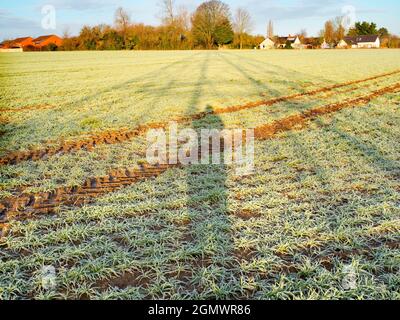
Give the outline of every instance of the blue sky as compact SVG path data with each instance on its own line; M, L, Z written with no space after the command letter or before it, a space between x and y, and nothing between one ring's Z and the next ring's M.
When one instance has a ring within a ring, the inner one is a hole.
M102 23L112 24L115 9L119 6L126 8L130 13L134 22L142 22L155 25L159 23L160 0L29 0L0 0L0 39L7 39L22 36L35 36L52 33L61 34L67 27L72 34L77 34L83 24L92 25ZM225 0L224 2L230 5L232 13L239 7L246 7L252 16L254 21L253 33L265 34L266 26L269 19L274 21L275 33L281 35L299 32L302 28L306 29L309 35L317 35L326 20L341 15L343 7L352 5L355 9L355 15L357 20L375 21L379 26L385 26L393 33L400 35L400 0L381 0L377 1L359 0ZM53 5L56 10L57 30L45 30L41 27L42 15L41 10L44 5ZM188 10L193 11L203 0L175 0L178 6L184 5Z

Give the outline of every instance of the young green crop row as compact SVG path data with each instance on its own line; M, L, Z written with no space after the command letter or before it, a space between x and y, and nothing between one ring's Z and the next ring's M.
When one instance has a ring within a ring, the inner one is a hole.
M143 182L102 198L92 205L79 209L68 209L55 216L12 223L10 235L4 240L0 265L0 298L79 299L205 298L306 299L328 298L377 299L398 299L400 248L399 145L400 138L398 96L389 94L362 108L344 110L332 117L321 117L310 129L288 133L278 139L256 143L256 173L239 181L230 169L223 166L200 166L171 170L156 179ZM55 266L57 285L53 290L44 290L42 283L42 266ZM349 267L356 274L356 287L349 289L344 287Z
M398 93L389 93L361 106L318 117L306 127L281 133L273 139L255 142L255 174L238 179L232 167L199 165L169 170L156 178L146 180L106 195L83 207L65 207L56 215L31 217L23 221L11 221L8 236L0 240L0 299L152 299L228 299L241 298L264 299L399 299L400 273L400 101ZM399 52L394 50L242 52L89 52L0 55L1 109L48 105L55 108L29 108L24 112L2 112L8 123L0 123L0 154L66 138L82 138L88 132L135 127L140 124L194 114L212 107L223 107L301 92L399 69ZM52 190L58 186L78 186L88 177L105 175L112 168L130 167L141 160L146 148L145 136L125 142L98 146L93 150L52 156L41 160L0 167L0 199L22 188L29 192ZM391 76L281 103L194 120L189 126L195 128L245 128L258 126L317 107L358 97L399 82L399 75ZM55 287L45 285L45 269L55 271Z

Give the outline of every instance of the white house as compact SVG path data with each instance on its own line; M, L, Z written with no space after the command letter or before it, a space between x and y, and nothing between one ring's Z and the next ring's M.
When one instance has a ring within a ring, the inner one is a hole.
M261 49L264 50L269 49L273 49L275 45L275 44L271 39L267 38L259 45L260 50Z
M337 44L337 48L342 49L344 49L348 47L348 44L343 39Z
M380 48L380 39L378 35L360 35L362 36L345 37L344 40L345 41L347 45L351 46L353 48Z
M321 49L331 49L331 45L327 43L325 39L324 40L324 41L321 45Z

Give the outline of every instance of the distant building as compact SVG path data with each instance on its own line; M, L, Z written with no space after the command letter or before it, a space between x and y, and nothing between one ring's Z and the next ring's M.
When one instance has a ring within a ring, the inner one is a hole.
M24 37L22 38L18 38L14 40L12 40L9 44L9 48L22 48L22 49L27 47L30 45L32 45L33 38L31 37Z
M275 46L275 42L268 38L266 38L259 46L260 49L264 50L269 49L273 49Z
M380 39L378 35L359 35L361 36L344 37L344 42L349 46L352 48L380 48Z
M42 36L35 39L31 37L27 37L19 38L12 40L5 41L0 44L0 48L1 52L21 52L26 50L30 50L34 51L37 50L41 50L46 47L52 44L58 47L62 45L63 41L61 38L55 35L50 35L46 36Z
M302 48L305 49L315 49L320 48L321 44L320 39L319 37L308 37L303 39Z
M61 38L55 35L48 35L46 36L42 36L37 38L33 40L33 45L36 49L40 49L39 50L52 44L53 44L58 47L62 45L63 41Z
M302 44L299 37L297 36L293 36L289 35L288 37L279 37L277 38L276 47L279 48L285 48L288 43L295 49L300 49L302 45Z
M345 49L349 47L349 45L345 42L347 41L342 40L337 44L337 48L340 49Z
M0 45L0 49L4 49L3 52L7 49L9 53L10 52L19 52L23 50L25 48L33 44L33 42L32 44L33 38L29 37L24 37L22 38L18 38L13 40L5 41ZM21 50L9 50L11 49L23 49Z
M323 44L322 42L321 47L321 49L331 49L332 47L329 43L328 44L324 38Z

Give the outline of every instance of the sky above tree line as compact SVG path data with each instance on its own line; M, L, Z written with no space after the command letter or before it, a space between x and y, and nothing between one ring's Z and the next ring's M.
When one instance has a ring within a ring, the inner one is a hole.
M113 24L115 10L120 6L124 7L131 15L133 22L154 25L160 24L161 9L159 4L161 0L30 0L18 1L0 0L0 40L24 36L37 36L47 34L57 34L62 35L67 28L72 35L77 35L83 25L94 25L102 23ZM305 29L309 35L316 36L323 27L325 21L343 14L343 9L348 10L349 6L354 7L355 20L360 21L372 21L377 23L378 27L387 27L391 33L400 35L400 0L260 0L224 0L230 6L232 14L239 7L246 8L250 13L254 22L253 34L266 34L268 20L273 20L275 34L282 35L299 33L301 29ZM42 24L43 15L42 8L47 5L52 5L56 10L56 29L43 29ZM177 6L184 6L192 13L203 0L175 0Z

